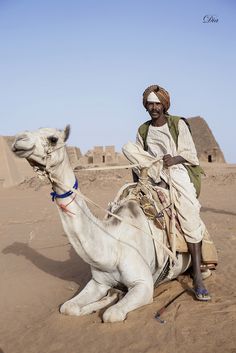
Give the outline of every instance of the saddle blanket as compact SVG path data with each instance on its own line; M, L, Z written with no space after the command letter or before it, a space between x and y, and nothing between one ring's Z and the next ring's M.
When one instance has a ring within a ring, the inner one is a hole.
M175 243L176 251L180 253L188 252L187 244L179 222L177 213L174 209L174 213L172 216L172 212L168 190L162 188L151 184L152 183L146 183L144 184L139 182L137 183L129 183L124 185L118 192L113 202L109 203L109 211L113 212L124 203L130 200L134 200L139 203L139 204L147 218L152 221L155 226L160 229L165 230L168 238L170 249L173 242L173 236L170 231L171 227L172 217L174 217L174 223ZM216 249L212 239L206 228L202 242L202 261L203 267L205 266L212 269L218 264L218 257Z

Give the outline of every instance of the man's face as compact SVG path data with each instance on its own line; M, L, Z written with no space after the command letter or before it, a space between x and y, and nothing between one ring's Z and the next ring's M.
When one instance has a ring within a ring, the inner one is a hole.
M163 115L164 111L164 105L163 107L162 103L152 102L148 102L146 106L148 112L152 119L157 119L161 116Z

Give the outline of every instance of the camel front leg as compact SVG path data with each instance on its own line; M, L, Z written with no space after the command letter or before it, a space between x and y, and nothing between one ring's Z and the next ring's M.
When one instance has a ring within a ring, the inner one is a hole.
M107 293L110 288L109 286L96 282L94 279L91 279L82 291L78 295L71 299L65 302L60 308L60 313L68 315L80 316L88 314L98 310L115 300L115 296L109 296L105 297L103 301L99 300L104 297Z
M133 267L136 270L134 274L130 273L129 278L125 278L125 282L129 281L130 285L126 285L129 289L127 294L116 304L108 308L103 315L103 322L112 322L123 321L126 317L129 312L147 304L152 303L153 299L153 281L151 273L147 266L146 267L144 263L144 268L138 268L139 266L135 267L132 263L129 268Z
M146 283L137 283L134 287L130 289L126 295L116 304L108 308L103 315L103 322L116 322L125 320L128 313L129 312L138 308L144 305L152 303L153 299L153 283L148 284Z

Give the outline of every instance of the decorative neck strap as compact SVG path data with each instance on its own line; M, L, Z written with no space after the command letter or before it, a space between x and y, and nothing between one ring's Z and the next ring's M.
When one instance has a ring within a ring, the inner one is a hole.
M68 191L63 194L58 194L54 191L50 193L51 197L52 197L52 201L54 202L56 198L60 198L62 199L67 197L73 194L73 191L71 190L69 191ZM76 189L74 190L78 189L78 181L77 178L73 187L73 189Z

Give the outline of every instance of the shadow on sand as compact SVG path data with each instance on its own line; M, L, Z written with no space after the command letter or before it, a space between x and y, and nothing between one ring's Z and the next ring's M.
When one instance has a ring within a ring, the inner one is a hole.
M217 209L206 207L201 207L201 212L210 212L222 214L236 216L236 213L235 212L231 212L219 209Z
M41 270L49 274L64 280L73 281L83 286L86 284L91 277L90 269L89 265L84 262L76 253L72 247L70 247L69 252L70 259L62 261L51 259L43 255L32 248L26 243L20 242L15 242L7 247L1 252L4 254L14 254L18 256L23 256Z

